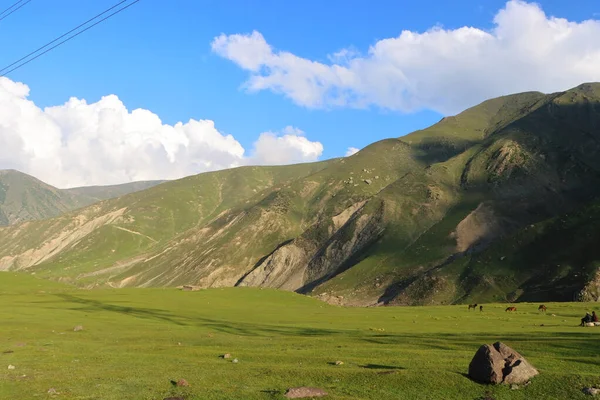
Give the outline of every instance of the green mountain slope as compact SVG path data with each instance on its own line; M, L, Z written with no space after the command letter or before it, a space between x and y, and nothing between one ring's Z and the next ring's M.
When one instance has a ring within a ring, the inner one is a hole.
M0 269L26 269L40 276L73 282L83 286L175 286L187 284L208 287L237 285L274 287L314 295L331 302L355 305L452 303L469 301L560 300L570 298L593 298L597 292L597 259L593 244L593 213L600 191L600 84L585 84L571 90L555 94L525 93L489 100L458 115L401 138L379 141L350 157L318 163L278 167L246 167L189 177L111 200L53 219L0 229ZM586 256L565 258L566 248L582 252ZM576 227L559 223L570 220ZM581 239L588 232L592 239Z
M58 189L46 184L31 176L14 170L0 170L0 226L13 225L24 221L45 219L60 215L68 211L83 207L99 201L121 196L125 194L145 189L161 183L161 181L137 182L121 185L88 187L69 189Z

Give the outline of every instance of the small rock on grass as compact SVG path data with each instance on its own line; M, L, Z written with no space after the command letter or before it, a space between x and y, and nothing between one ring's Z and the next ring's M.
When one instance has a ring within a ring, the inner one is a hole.
M190 385L185 379L181 379L177 381L176 386L183 387L189 387Z
M240 361L236 358L232 360L232 363L237 363Z
M321 389L312 387L294 387L296 388L291 388L286 391L285 397L290 398L307 398L322 397L327 395L327 392Z
M227 353L226 353L220 357L224 358L222 359L227 359L231 358L231 354Z
M339 365L337 366L342 365L345 363L343 361L339 361L339 360L335 362L335 365Z
M59 393L55 388L51 388L46 392L50 395L58 395Z
M8 365L8 370L14 370L16 367L13 365Z
M74 332L82 331L84 329L83 326L79 325L77 327L76 325L73 329Z
M600 390L599 388L589 387L587 388L585 388L582 390L584 394L594 396L596 396L600 394Z

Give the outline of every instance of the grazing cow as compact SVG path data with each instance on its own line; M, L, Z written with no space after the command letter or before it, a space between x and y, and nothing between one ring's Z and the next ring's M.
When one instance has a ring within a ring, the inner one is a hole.
M538 307L538 311L546 312L547 311L547 307L545 305L541 305Z
M517 308L513 306L514 307L510 307L506 308L505 312L513 312L517 311Z
M481 305L479 308L481 313L483 310L483 306Z
M468 307L469 312L470 310L471 309L476 309L477 305L478 304L469 304Z

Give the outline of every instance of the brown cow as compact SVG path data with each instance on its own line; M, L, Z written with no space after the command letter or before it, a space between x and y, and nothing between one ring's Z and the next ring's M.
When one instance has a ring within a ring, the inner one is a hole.
M469 312L470 310L471 309L476 309L476 308L478 304L469 304L468 307Z
M545 312L547 311L547 307L545 305L541 305L538 307L538 311L542 311Z
M505 312L513 312L517 311L517 308L513 306L511 307L506 308Z

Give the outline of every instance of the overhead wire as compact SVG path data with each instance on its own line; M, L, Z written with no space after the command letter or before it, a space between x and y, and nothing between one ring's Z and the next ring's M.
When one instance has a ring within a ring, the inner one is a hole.
M124 0L120 2L107 9L101 13L95 16L74 28L62 35L49 42L12 63L8 65L1 69L0 68L0 73L11 67L52 44L73 32L92 21L103 15L129 0Z
M19 0L19 1L15 3L11 6L5 10L0 13L0 21L4 20L6 18L30 2L32 1L30 0ZM13 10L2 16L2 14L3 14L12 9L13 9ZM23 3L16 8L14 9L13 8L19 4Z
M112 10L128 0L123 0L87 21L43 46L25 56L9 65L6 66L0 70L0 77L3 77L12 72L26 65L32 61L76 37L99 24L139 2L141 0L135 0L98 21L82 30L70 36L51 47L31 58L19 64L18 63L23 60L70 34L88 23ZM13 68L5 72L1 72L15 65L18 64Z

